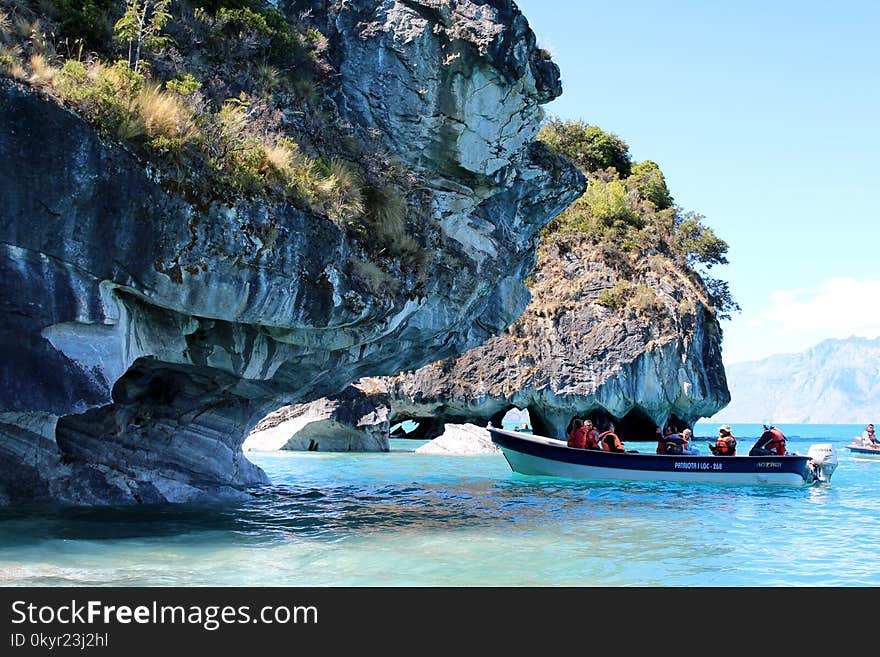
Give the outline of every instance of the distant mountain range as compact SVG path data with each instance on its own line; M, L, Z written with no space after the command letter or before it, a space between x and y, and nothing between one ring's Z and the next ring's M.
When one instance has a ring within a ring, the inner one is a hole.
M880 423L880 338L874 339L852 337L847 339L829 339L804 352L771 356L762 360L728 365L726 371L731 398L730 404L709 420L713 422L759 422L770 420L776 423L829 423L855 424Z

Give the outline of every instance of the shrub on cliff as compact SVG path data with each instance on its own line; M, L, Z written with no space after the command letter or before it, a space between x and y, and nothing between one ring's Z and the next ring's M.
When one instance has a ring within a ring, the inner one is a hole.
M417 246L408 226L406 194L412 176L394 165L378 145L354 141L324 99L333 70L326 58L327 40L316 28L289 18L262 0L91 0L85 4L66 0L0 0L0 73L26 82L55 96L93 123L106 137L126 142L133 151L160 168L166 180L205 202L233 203L242 198L267 197L289 202L331 219L363 245L365 252L378 261L401 261L417 270Z
M558 119L551 119L542 126L538 138L557 152L564 154L577 164L586 173L593 173L597 171L612 168L622 177L628 177L632 166L628 145L620 137L603 131L598 127L586 124L582 121L564 122Z
M632 172L627 181L627 186L636 191L640 199L652 204L658 210L663 210L673 206L673 200L666 184L665 178L659 166L653 161L647 160L633 165Z
M588 179L587 191L544 228L541 251L544 255L551 248L567 252L583 241L592 243L594 255L626 277L645 269L654 258L662 258L688 278L694 280L704 288L707 302L721 318L725 318L740 308L733 298L727 283L707 274L714 265L727 264L728 245L705 224L703 216L675 206L660 167L653 161L631 162L626 143L618 137L581 121L568 122L552 119L542 127L538 137L558 153L571 159L581 167ZM646 291L623 282L601 293L598 303L614 310L630 304L645 312L656 309L653 297Z

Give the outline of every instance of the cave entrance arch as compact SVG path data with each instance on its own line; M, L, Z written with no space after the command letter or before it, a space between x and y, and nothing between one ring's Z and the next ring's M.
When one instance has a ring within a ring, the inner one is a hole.
M431 440L443 434L445 427L445 422L437 418L410 417L396 421L391 425L390 438L401 438L417 440Z
M506 429L531 431L533 427L533 423L528 408L522 409L516 407L512 407L492 417L492 425ZM496 425L496 420L500 414L501 418Z
M418 421L407 419L395 423L390 426L389 432L392 437L408 438L410 434L418 428Z
M634 408L622 418L615 423L618 435L622 441L656 441L656 433L657 425L645 412L638 408Z

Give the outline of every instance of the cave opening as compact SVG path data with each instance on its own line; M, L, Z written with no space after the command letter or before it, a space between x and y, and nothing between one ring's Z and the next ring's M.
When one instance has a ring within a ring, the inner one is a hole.
M501 413L497 414L491 418L493 426L516 431L531 431L533 426L531 416L528 409L521 409L516 407L512 407ZM500 423L497 419L498 415L501 415Z
M634 408L623 417L618 420L615 424L617 430L616 432L622 441L656 441L656 433L657 425L645 412L638 408Z
M443 434L446 423L435 418L407 418L405 419L396 421L390 428L390 438L397 438L417 440L431 440Z
M396 422L391 425L389 429L389 433L392 438L408 438L410 434L418 428L418 422L408 418Z

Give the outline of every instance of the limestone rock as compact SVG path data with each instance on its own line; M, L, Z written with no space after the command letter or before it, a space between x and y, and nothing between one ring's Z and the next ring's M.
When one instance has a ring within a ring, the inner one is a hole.
M126 503L179 501L237 495L267 481L265 474L243 457L242 442L259 420L278 408L334 395L359 378L392 374L460 353L503 331L525 308L529 294L522 281L533 268L539 229L584 191L584 176L534 142L543 104L560 94L559 71L538 47L525 19L511 1L290 0L277 2L283 11L312 18L326 35L335 69L328 92L353 135L370 133L424 182L407 205L423 222L422 267L428 274L422 281L402 266L388 266L395 293L379 289L352 264L364 258L364 248L328 219L280 202L258 199L202 204L178 192L122 145L105 140L83 120L45 95L0 78L0 378L0 502Z
M305 404L287 406L271 414L262 420L246 439L243 445L244 451L330 451L385 452L390 451L389 440L390 403L387 389L383 389L379 380L364 379L349 386L341 393Z
M624 440L653 440L655 426L664 426L669 419L691 426L698 418L711 416L731 401L721 357L721 331L701 280L656 258L625 278L584 246L565 253L549 253L536 268L532 300L522 317L503 334L455 359L440 361L390 379L394 423L412 419L435 427L447 422L501 425L503 417L511 408L528 409L534 433L564 440L572 417L591 417L600 426L611 419ZM600 294L622 280L641 289L641 299L616 310L599 304Z
M490 435L486 428L472 424L447 424L444 433L430 442L416 449L415 453L431 454L469 455L501 453L499 448L492 443Z

